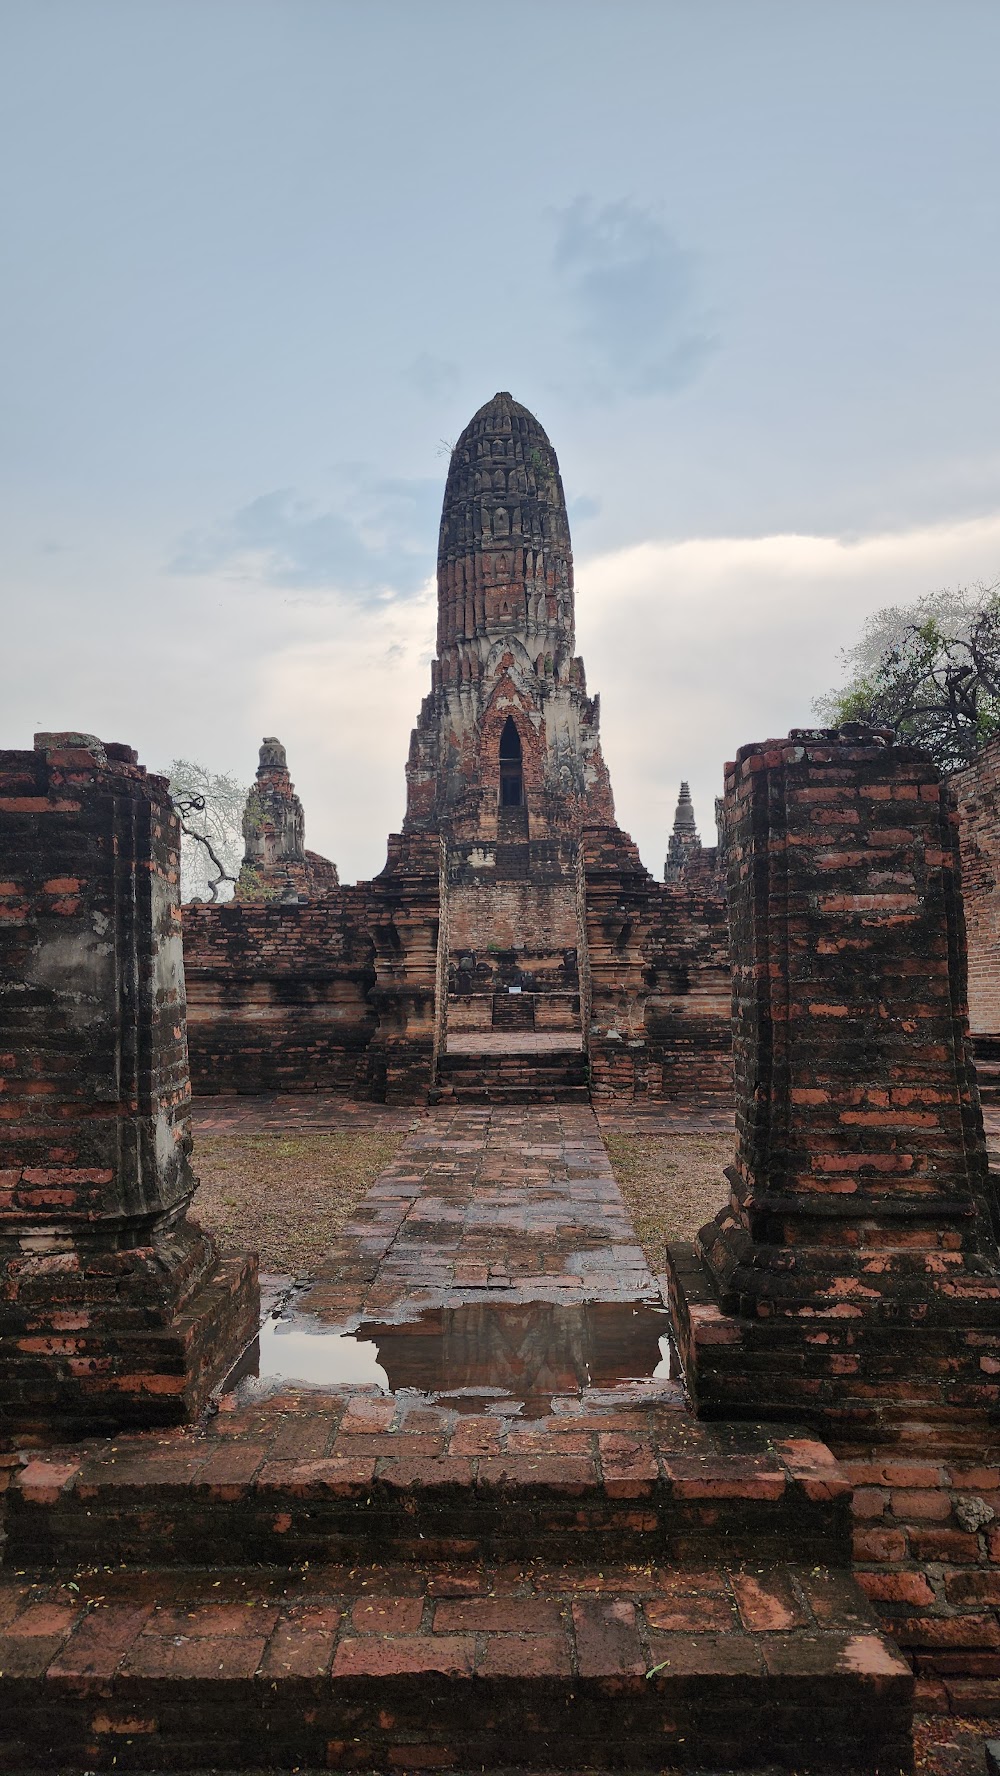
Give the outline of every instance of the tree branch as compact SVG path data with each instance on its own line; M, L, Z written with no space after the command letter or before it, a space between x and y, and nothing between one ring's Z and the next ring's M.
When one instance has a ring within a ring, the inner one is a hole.
M218 898L218 888L223 881L235 884L238 879L227 871L206 834L189 825L186 817L193 813L203 812L207 804L204 796L196 795L178 800L171 799L183 833L204 847L218 874L214 879L209 879L207 884L210 892L210 902L215 903Z

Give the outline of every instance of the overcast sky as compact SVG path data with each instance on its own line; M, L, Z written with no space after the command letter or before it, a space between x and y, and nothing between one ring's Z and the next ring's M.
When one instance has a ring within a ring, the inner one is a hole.
M428 683L434 635L433 567L448 444L495 389L507 388L538 415L557 449L567 489L577 568L578 631L591 691L602 691L604 745L621 819L659 874L679 778L689 777L706 839L723 764L739 744L805 723L870 609L942 586L1000 577L1000 234L1000 9L995 0L595 0L445 0L0 0L0 403L3 746L30 746L33 729L79 727L134 744L150 766L182 754L249 780L262 734L280 735L306 809L308 844L336 859L346 881L375 873L402 815L407 738Z

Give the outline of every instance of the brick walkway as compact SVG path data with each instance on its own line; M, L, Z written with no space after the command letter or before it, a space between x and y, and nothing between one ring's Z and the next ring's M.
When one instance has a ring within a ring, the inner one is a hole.
M411 1130L398 1156L372 1187L359 1213L321 1267L316 1287L302 1304L308 1311L330 1313L331 1284L337 1287L341 1312L402 1316L431 1305L461 1305L501 1290L508 1301L615 1301L660 1299L629 1220L592 1112L581 1107L513 1107L436 1109Z
M391 1383L262 1386L250 1373L199 1426L35 1452L7 1493L8 1574L0 1580L0 1765L163 1770L199 1762L398 1770L616 1767L661 1768L697 1752L703 1769L761 1762L777 1752L792 1768L812 1768L818 1719L852 1771L897 1768L905 1761L912 1679L849 1573L849 1488L826 1448L800 1431L693 1420L676 1378L630 1362L637 1333L655 1359L663 1300L636 1241L590 1108L529 1106L401 1112L408 1138L289 1315L263 1326L260 1345L298 1339L375 1354ZM357 1109L316 1095L308 1100L201 1105L197 1124L219 1130L356 1127Z
M410 1107L398 1108L352 1101L342 1093L319 1091L300 1093L279 1092L248 1096L231 1094L196 1098L192 1110L192 1125L196 1140L199 1133L213 1134L231 1132L249 1134L287 1132L293 1134L362 1130L375 1127L391 1130L408 1130L427 1114L426 1110Z

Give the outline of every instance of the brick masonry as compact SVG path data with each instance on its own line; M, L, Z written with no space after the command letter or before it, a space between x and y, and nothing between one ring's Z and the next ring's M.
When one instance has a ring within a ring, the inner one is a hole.
M221 1260L212 1241L185 1216L195 1182L190 1167L189 1093L179 907L178 826L163 779L147 776L128 747L105 746L90 735L39 735L33 752L0 752L0 975L4 1087L0 1105L3 1151L0 1175L0 1396L5 1434L29 1437L184 1419L197 1409L256 1320L256 1263L245 1257Z
M439 542L437 655L411 740L403 833L390 838L386 868L374 882L340 890L333 867L304 851L304 818L279 741L266 739L246 821L247 855L235 908L194 907L184 913L193 1077L198 1091L341 1089L396 1102L432 1099L450 1032L557 1031L585 1039L596 1097L654 1099L730 1089L730 1020L725 901L713 851L703 851L691 818L671 853L669 887L653 882L618 826L599 734L599 698L588 696L583 661L576 653L572 549L558 460L539 421L503 391L475 414L453 448L444 498Z
M8 1547L17 1570L0 1585L0 1756L15 1767L195 1764L317 1764L375 1770L498 1767L543 1769L783 1766L793 1770L898 1770L908 1767L913 1678L849 1573L850 1486L826 1447L792 1429L696 1423L673 1377L602 1373L584 1331L589 1316L625 1318L657 1297L588 1108L425 1112L324 1263L302 1304L304 1322L376 1337L394 1391L278 1386L225 1395L198 1427L53 1449L22 1464L7 1492ZM448 1390L476 1375L506 1383L477 1408ZM428 1365L426 1303L437 1304L448 1362ZM546 1395L547 1410L522 1414L525 1367Z
M799 1770L897 1771L909 1763L910 1675L885 1643L846 1576L819 1569L713 1566L691 1575L657 1567L608 1567L596 1592L592 1573L469 1566L385 1565L372 1570L345 1563L271 1578L260 1572L137 1579L135 1574L84 1576L76 1597L56 1583L0 1585L0 1761L16 1769L80 1767L163 1770L165 1757L180 1750L185 1765L399 1771L496 1768L501 1745L504 1768L557 1770L767 1765Z
M237 900L306 899L340 885L336 864L306 849L304 811L289 774L285 749L276 737L265 737L261 745L255 783L249 793L243 817L244 855L236 890Z
M1000 741L984 748L976 764L951 778L960 820L962 885L969 949L969 1011L971 1030L976 1038L986 1035L1000 1036Z
M829 1434L905 1435L912 1425L983 1437L1000 1404L1000 1255L965 1005L965 940L958 880L957 817L938 772L926 755L865 734L795 731L788 739L744 747L727 773L727 840L734 979L737 1140L729 1205L700 1235L696 1252L673 1255L674 1299L689 1381L701 1410L736 1414L745 1407L808 1415Z
M586 934L585 997L594 1102L622 1099L665 1100L732 1091L731 978L725 896L713 872L705 871L701 880L657 883L643 867L635 844L620 828L587 828L583 841L583 899Z

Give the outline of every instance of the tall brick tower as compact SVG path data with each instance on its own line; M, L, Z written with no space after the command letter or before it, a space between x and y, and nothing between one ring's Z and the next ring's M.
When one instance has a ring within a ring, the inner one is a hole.
M577 831L581 825L614 822L613 801L598 737L599 700L587 698L583 661L575 656L573 565L566 505L556 454L538 420L504 391L476 412L453 450L445 491L439 540L437 658L432 665L432 685L413 735L407 771L408 801L404 831L439 830L454 838L496 840L503 832L541 839Z
M575 653L572 553L564 493L556 455L538 420L504 391L477 411L454 447L447 479L439 538L437 659L410 746L405 835L440 834L446 861L448 1032L504 1028L580 1031L578 861L580 833L585 826L614 826L613 799L599 741L599 701L587 696L583 662Z

